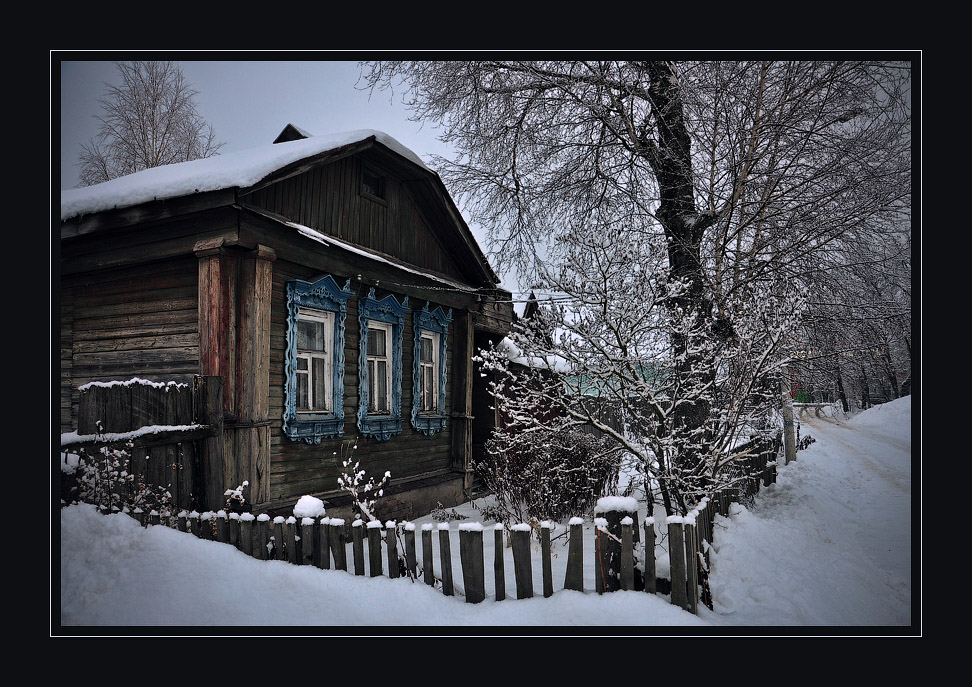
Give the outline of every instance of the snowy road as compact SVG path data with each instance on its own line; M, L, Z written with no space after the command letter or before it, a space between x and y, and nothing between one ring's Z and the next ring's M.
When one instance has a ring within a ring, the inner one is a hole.
M797 461L780 467L778 483L762 492L751 509L736 505L729 519L720 518L720 526L733 529L731 538L716 534L711 579L716 612L705 618L731 625L765 624L771 618L774 624L800 626L896 626L912 624L912 603L911 424L874 421L872 412L869 422L808 417L802 421L802 436L811 435L816 441L798 455Z

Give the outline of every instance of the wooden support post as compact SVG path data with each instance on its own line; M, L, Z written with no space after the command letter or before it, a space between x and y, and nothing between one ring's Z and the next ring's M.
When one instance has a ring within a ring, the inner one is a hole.
M514 560L514 570L516 582L517 598L521 599L533 597L532 559L530 549L530 537L531 529L530 525L521 523L513 526L512 531L513 554Z
M576 517L569 521L570 534L567 565L564 588L584 592L583 581L583 563L584 559L583 548L583 519Z
M354 574L362 576L365 574L364 551L364 523L360 520L355 520L352 524L351 530L352 534L352 547L354 567Z
M687 601L687 610L694 614L698 614L698 602L699 598L698 587L697 534L694 520L687 520L684 525L685 545L686 579Z
M443 594L447 596L454 596L451 553L450 536L448 523L440 523L439 528L440 564L442 571Z
M315 547L315 565L322 569L330 569L331 553L330 549L331 519L326 517L321 517L318 521L317 529L318 543Z
M385 524L385 542L387 554L388 573L390 579L395 579L399 577L399 567L397 543L397 524L393 521L387 521Z
M551 552L550 533L551 524L545 521L541 525L541 550L542 576L543 596L548 599L553 593Z
M620 581L621 590L634 590L633 540L632 531L633 521L630 517L626 517L621 520L621 540Z
M184 511L179 511L178 518L178 527L179 531L184 532L189 532L188 512Z
M221 377L208 375L194 377L193 396L193 405L197 423L210 426L213 431L213 435L202 441L202 455L199 461L198 469L194 472L194 484L203 506L210 509L217 508L223 504L226 487L224 483L223 388L223 381Z
M506 596L505 584L504 541L504 525L501 523L497 523L494 528L494 577L495 597L496 601L505 600Z
M466 603L479 603L485 599L485 576L483 546L483 533L481 523L459 525L460 556L465 594Z
M270 517L266 514L260 514L256 520L256 535L254 545L256 548L255 557L261 560L270 560Z
M345 523L343 519L333 517L330 521L330 531L329 542L332 554L334 558L334 566L335 570L347 571L347 541Z
M652 594L657 592L656 562L655 559L655 539L654 520L652 516L646 517L644 527L645 537L644 550L645 562L644 560L645 574L645 591Z
M319 550L316 546L318 539L315 535L315 519L311 517L302 517L300 525L301 538L300 543L301 557L300 564L314 566L315 564L315 557L319 562L320 556Z
M669 555L671 570L671 603L687 610L688 604L686 590L686 569L683 521L680 516L668 517Z
M432 528L432 524L425 524L422 528L423 564L424 581L428 586L433 586L435 582L433 562L434 562L433 555Z
M369 553L369 569L371 577L376 577L382 575L381 536L381 523L377 521L370 521L366 524Z
M408 573L412 579L417 579L417 557L415 535L415 527L413 523L406 522L404 528L406 568Z

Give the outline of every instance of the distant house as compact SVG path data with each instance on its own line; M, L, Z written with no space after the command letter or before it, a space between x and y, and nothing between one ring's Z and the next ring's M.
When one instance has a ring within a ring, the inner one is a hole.
M471 485L472 445L481 443L494 425L484 379L473 371L473 350L506 335L513 318L510 293L504 290L437 174L389 135L369 130L315 137L289 124L273 145L152 169L90 187L62 192L60 226L60 431L76 429L80 386L90 382L141 378L153 381L190 381L194 375L220 376L223 380L225 487L250 481L248 496L256 511L285 513L303 495L316 495L339 512L349 504L337 487L342 455L352 452L368 475L392 474L381 517L416 518L437 505L459 504Z

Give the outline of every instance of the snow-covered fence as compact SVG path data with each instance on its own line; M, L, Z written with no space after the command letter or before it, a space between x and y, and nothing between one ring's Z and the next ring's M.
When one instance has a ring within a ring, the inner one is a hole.
M132 483L167 489L174 507L181 508L222 505L224 493L222 455L222 381L221 377L197 376L192 384L152 382L138 378L124 381L85 384L79 388L78 430L61 436L61 452L71 454L96 456L103 450L119 450L128 454L126 471L135 477ZM68 477L63 480L66 502L71 502L72 480Z
M481 523L462 523L458 528L462 589L457 590L453 580L450 524L439 523L439 560L433 558L433 525L422 526L422 565L416 557L415 527L410 523L380 522L346 524L342 519L323 517L284 518L223 511L201 513L182 511L177 514L133 513L145 525L165 525L204 539L226 543L255 558L348 572L347 547L352 546L355 575L383 576L383 547L389 578L401 577L439 587L444 595L462 595L468 603L483 602L487 597L483 528ZM727 513L731 495L721 493L703 501L685 517L667 517L667 554L670 578L656 578L656 521L649 516L640 529L636 521L637 509L599 511L595 521L595 551L591 559L584 556L584 520L575 517L568 523L568 557L562 589L602 594L624 589L670 596L671 603L697 614L700 598L710 605L706 580L708 545L712 540L713 523L717 513ZM506 600L505 534L511 536L516 599L534 597L532 535L539 535L543 595L550 598L555 592L551 561L551 523L494 526L493 588L495 601ZM591 561L595 569L595 589L585 588L584 561ZM398 537L403 537L404 567L400 562ZM616 507L621 498L604 507ZM643 541L643 547L635 548L637 541Z
M776 459L782 444L782 433L772 436L757 436L744 444L736 447L731 451L736 457L724 469L724 473L734 485L732 489L737 491L736 497L751 498L757 494L761 486L768 486L776 482Z

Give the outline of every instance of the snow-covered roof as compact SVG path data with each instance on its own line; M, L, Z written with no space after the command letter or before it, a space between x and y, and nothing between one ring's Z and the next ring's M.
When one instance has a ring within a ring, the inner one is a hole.
M92 186L61 191L61 220L65 221L76 216L131 206L151 201L176 198L193 194L230 188L246 188L256 184L272 173L286 166L328 151L372 138L423 168L429 169L417 155L389 135L377 130L364 129L354 131L317 136L238 151L197 160L148 169Z

